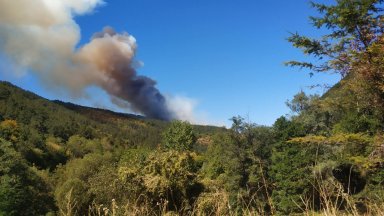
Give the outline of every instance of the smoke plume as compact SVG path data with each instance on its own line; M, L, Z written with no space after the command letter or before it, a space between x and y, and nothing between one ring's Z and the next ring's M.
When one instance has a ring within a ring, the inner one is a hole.
M111 27L105 27L102 32L95 33L90 42L76 49L76 47L80 39L80 29L72 17L91 12L94 8L103 3L101 0L0 0L0 51L7 56L12 63L36 74L47 86L67 89L73 95L80 96L84 94L84 88L91 86L98 86L106 91L111 96L111 101L118 105L127 103L119 103L118 101L127 102L132 109L149 117L165 120L177 118L181 115L175 112L176 108L170 108L170 103L156 87L156 82L148 77L138 75L134 67L139 63L134 59L137 46L135 38L127 33L116 33Z

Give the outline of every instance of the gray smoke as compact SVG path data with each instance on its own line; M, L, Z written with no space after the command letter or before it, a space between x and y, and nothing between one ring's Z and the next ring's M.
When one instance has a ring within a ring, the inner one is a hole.
M174 115L168 110L165 98L155 86L156 82L148 77L137 75L134 65L136 65L134 58L136 47L136 43L134 38L126 33L118 34L110 27L106 27L103 31L95 34L90 43L81 48L78 53L78 58L81 62L85 62L96 67L98 71L102 71L106 78L99 85L110 94L116 97L130 102L132 108L146 115L147 117L168 120L174 118Z
M171 101L163 96L156 86L156 82L148 77L138 75L134 67L139 63L134 59L137 46L135 38L126 33L117 34L112 28L107 27L101 32L95 33L90 42L76 49L77 44L80 39L80 29L73 19L73 16L85 14L92 11L96 7L104 2L100 0L0 0L0 51L7 56L12 63L27 70L37 74L46 85L52 88L61 88L66 89L73 95L82 96L86 87L93 86L99 86L110 95L113 103L115 98L128 102L131 108L151 118L166 120L173 119L190 112L176 107L170 107ZM186 105L180 104L180 108Z

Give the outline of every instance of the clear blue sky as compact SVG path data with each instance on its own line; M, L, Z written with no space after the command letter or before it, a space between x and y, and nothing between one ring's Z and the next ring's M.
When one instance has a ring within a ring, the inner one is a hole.
M198 101L197 112L205 113L208 120L213 123L231 124L228 119L235 115L249 116L250 120L258 124L271 125L279 116L289 113L284 103L301 89L312 92L323 93L323 89L309 90L307 86L319 83L334 84L339 77L328 75L316 75L312 78L304 71L294 68L285 67L282 62L294 59L303 59L303 55L285 40L289 36L289 32L297 32L312 36L321 34L310 25L308 16L316 14L306 0L274 1L268 0L144 0L117 1L106 0L106 5L97 8L94 13L75 18L81 28L82 38L80 45L88 41L94 32L100 31L104 26L112 26L118 31L126 31L135 37L139 46L137 58L145 63L137 72L157 80L159 89L164 93L183 95ZM0 73L0 79L6 79L20 86L50 99L57 99L90 105L86 100L74 100L62 94L47 92L32 75L17 78ZM100 103L106 103L104 107L111 107L104 95ZM95 95L101 92L93 89Z

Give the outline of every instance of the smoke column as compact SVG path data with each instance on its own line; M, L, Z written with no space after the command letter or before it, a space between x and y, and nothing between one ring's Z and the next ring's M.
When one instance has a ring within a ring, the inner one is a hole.
M67 89L71 94L80 96L84 93L84 89L89 86L98 86L106 91L111 96L111 101L122 100L128 102L131 108L151 118L169 120L180 117L180 113L175 112L175 108L169 107L171 103L156 87L156 82L148 77L138 75L135 69L136 62L134 58L137 46L135 38L126 33L118 34L112 28L107 27L101 32L95 33L90 42L79 48L75 48L80 39L80 29L73 19L74 16L88 13L104 2L97 0L0 0L0 50L13 64L37 74L40 79L48 86Z
M155 86L156 82L148 77L142 76L138 76L133 66L134 64L133 58L135 54L136 46L136 42L134 38L127 34L117 34L113 29L106 27L103 32L95 33L91 41L80 49L76 56L76 60L82 63L86 63L96 68L96 71L102 72L105 77L100 82L100 86L111 95L129 102L134 109L143 113L148 117L169 120L174 117L167 107L165 98Z

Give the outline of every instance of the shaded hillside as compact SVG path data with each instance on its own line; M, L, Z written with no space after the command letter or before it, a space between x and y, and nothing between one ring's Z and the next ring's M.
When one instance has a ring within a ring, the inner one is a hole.
M97 108L93 108L79 105L68 102L58 101L60 100L54 100L53 102L70 110L72 110L93 120L103 122L110 122L116 120L142 120L146 118L143 116L131 114L122 113L114 112L109 110Z
M58 101L51 101L41 97L31 92L19 88L8 82L0 81L0 119L10 119L25 127L29 134L44 134L43 139L50 136L59 138L64 142L74 135L80 135L88 139L113 137L113 145L120 146L134 146L138 145L145 146L155 146L159 144L161 137L161 133L168 124L167 122L151 119L147 119L142 116L130 114L118 113L102 109L86 107L70 103ZM194 126L197 132L203 135L225 130L226 129L210 126Z
M143 116L139 115L123 113L116 112L104 109L88 107L75 104L67 102L60 101L55 99L53 102L82 115L97 122L103 123L107 123L126 122L126 123L138 121L145 122L148 124L155 125L162 128L168 123L160 120L153 119L149 119ZM193 125L194 129L201 134L212 134L218 132L224 132L226 129L223 127L212 126L206 125Z
M98 138L111 136L114 137L115 144L120 145L136 145L139 139L142 144L155 142L154 140L159 140L159 136L160 132L166 123L158 121L147 120L141 117L132 115L115 113L110 111L79 106L67 103L53 102L38 96L35 94L21 89L7 82L0 82L0 115L2 119L9 119L16 120L18 123L47 136L51 135L60 138L64 141L68 140L70 136L77 134L81 135L87 138ZM153 140L145 142L149 139Z

